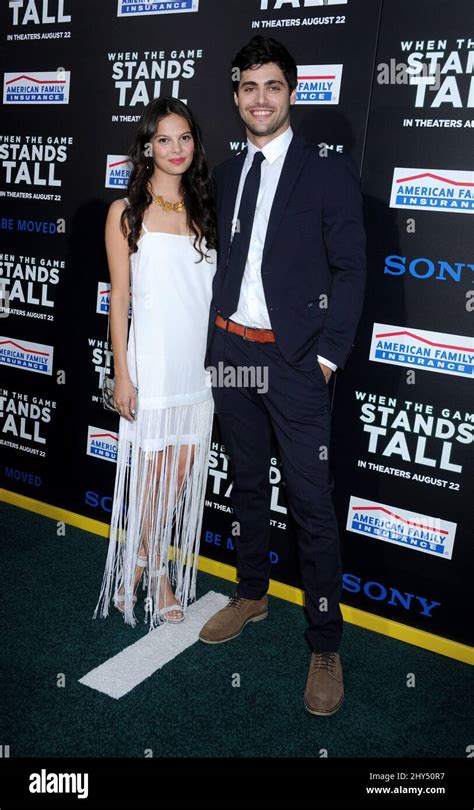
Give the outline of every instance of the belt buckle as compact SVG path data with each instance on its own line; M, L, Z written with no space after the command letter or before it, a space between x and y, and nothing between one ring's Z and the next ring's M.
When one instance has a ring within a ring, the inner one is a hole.
M249 327L245 326L243 328L243 336L242 334L243 339L248 341L251 342L256 342L256 340L251 338L247 337L246 332Z

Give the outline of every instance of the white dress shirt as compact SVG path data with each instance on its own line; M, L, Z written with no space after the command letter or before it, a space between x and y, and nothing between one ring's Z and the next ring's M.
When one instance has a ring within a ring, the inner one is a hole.
M261 165L261 178L247 259L243 277L237 309L231 316L232 320L247 326L268 329L272 329L266 304L261 275L261 264L268 223L275 194L288 148L293 136L293 130L289 126L283 133L264 146L262 150L265 159ZM232 238L235 233L240 202L246 177L258 148L248 140L246 157L242 170L236 200L232 225ZM317 360L336 372L337 366L330 361L319 355Z

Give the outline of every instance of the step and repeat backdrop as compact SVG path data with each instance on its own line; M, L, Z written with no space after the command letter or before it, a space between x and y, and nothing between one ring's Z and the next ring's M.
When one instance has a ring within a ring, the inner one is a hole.
M469 603L473 533L473 336L474 282L472 257L474 85L473 13L470 0L197 0L136 2L129 0L3 0L0 11L3 100L0 133L0 485L7 500L13 492L106 523L112 506L118 420L101 405L100 385L113 360L106 338L110 290L103 235L108 204L125 194L129 172L127 151L145 103L160 95L174 95L190 105L200 122L211 166L239 152L246 143L232 99L230 65L233 54L256 33L281 39L298 61L298 94L292 113L292 127L313 142L353 155L360 167L368 241L368 285L366 303L356 343L347 366L333 384L333 438L331 461L336 483L335 498L343 547L345 604L463 643L470 643ZM206 557L234 565L229 464L216 424L211 453L201 549ZM300 586L294 537L277 450L270 460L272 578L282 583Z

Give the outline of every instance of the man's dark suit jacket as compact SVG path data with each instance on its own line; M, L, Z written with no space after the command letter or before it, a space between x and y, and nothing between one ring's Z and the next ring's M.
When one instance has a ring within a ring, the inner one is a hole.
M326 156L320 156L319 147L308 143L302 137L294 135L287 151L270 215L262 259L261 275L269 316L278 347L287 362L303 370L315 368L316 352L342 369L351 350L362 307L366 273L365 236L359 176L355 162L351 157L328 150ZM218 222L218 261L214 280L208 338L208 347L213 333L215 316L219 308L219 294L230 248L231 226L239 181L246 154L247 150L219 165L214 172Z

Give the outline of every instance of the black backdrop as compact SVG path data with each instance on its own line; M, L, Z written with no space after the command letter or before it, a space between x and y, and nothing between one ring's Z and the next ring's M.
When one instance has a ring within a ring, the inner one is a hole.
M100 406L100 382L112 359L106 340L108 276L102 237L108 203L125 193L127 173L126 151L145 102L158 95L176 95L190 104L201 124L211 165L242 149L243 131L232 101L229 60L255 32L281 39L295 55L301 78L291 124L310 140L353 155L360 166L368 237L369 280L367 298L355 348L346 368L333 385L333 443L331 454L344 556L344 604L465 645L470 639L469 604L472 534L472 399L468 392L473 375L472 282L468 230L474 208L474 174L471 169L474 92L473 42L467 40L473 13L470 0L329 0L182 0L154 3L17 0L0 5L4 91L0 135L0 334L0 481L3 498L50 514L107 521L111 507L117 420ZM204 556L233 566L228 464L215 426L201 549ZM272 483L272 578L285 586L300 586L278 457L269 464Z

